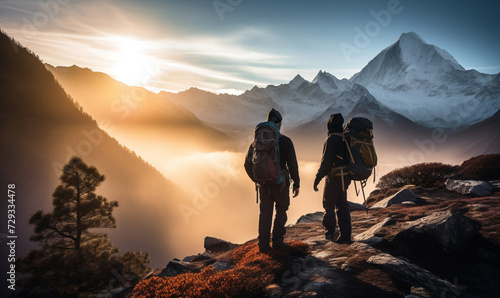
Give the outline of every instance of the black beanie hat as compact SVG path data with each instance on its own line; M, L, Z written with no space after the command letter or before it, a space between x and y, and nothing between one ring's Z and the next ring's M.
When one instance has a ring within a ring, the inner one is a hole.
M336 113L338 114L334 114L330 115L329 119L327 123L328 132L330 133L335 132L340 132L344 129L343 128L344 119L341 113Z
M282 121L282 117L281 115L278 111L273 108L272 109L268 114L267 119L267 120L275 123L280 123Z

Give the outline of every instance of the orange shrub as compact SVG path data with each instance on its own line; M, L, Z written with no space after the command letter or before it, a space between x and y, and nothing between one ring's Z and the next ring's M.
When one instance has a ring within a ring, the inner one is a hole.
M265 288L273 282L275 275L285 270L287 264L286 262L291 256L299 254L305 254L308 248L307 244L294 241L290 243L290 248L272 251L268 254L259 253L257 244L250 244L238 247L232 252L234 268L224 271L215 271L213 266L206 267L197 273L186 273L171 277L153 277L142 281L136 285L132 294L132 298L153 297L246 297L262 295Z
M399 187L410 184L425 187L441 186L446 179L458 172L459 166L453 166L436 162L432 163L421 163L397 169L396 169L381 177L376 187L382 189Z
M500 179L500 154L488 154L474 157L468 160L464 161L460 167L460 172L464 177L469 179L490 180Z

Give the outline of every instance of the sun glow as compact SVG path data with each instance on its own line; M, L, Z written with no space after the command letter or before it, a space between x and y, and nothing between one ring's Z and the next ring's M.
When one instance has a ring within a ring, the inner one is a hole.
M153 57L148 56L147 52L150 48L147 42L136 40L131 38L121 37L114 37L112 39L118 50L113 57L113 68L109 73L118 80L126 84L136 86L142 86L150 82L157 71L159 64Z

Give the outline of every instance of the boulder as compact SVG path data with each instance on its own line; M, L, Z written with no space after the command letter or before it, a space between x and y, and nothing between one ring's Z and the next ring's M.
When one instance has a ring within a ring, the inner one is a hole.
M212 237L205 237L204 242L204 247L207 252L215 253L219 253L228 251L236 247L237 245L227 241Z
M362 210L364 211L366 209L364 205L362 204L352 202L348 201L350 211L352 212L353 211Z
M476 221L469 218L461 214L452 212L448 210L435 213L417 220L406 223L398 233L393 240L396 246L413 248L411 247L420 247L424 246L427 249L435 248L443 252L459 251L470 239L476 235L480 228L480 224Z
M441 294L446 291L455 290L455 286L448 281L440 279L430 272L421 267L401 258L398 258L386 253L382 253L371 257L367 260L367 263L383 267L393 273L392 276L408 284L422 287L429 291L434 297L441 297Z
M417 203L418 199L414 193L410 190L410 189L406 188L401 190L395 194L378 202L371 207L372 209L379 208L384 208L397 204L401 204L404 202L413 202Z
M303 223L322 222L323 217L324 213L323 211L318 211L314 213L308 213L310 214L303 215L297 220L296 224Z
M453 191L466 195L472 195L481 197L482 196L488 196L492 194L495 188L494 186L489 183L484 181L472 180L460 180L448 179L445 183L447 189Z
M369 228L369 229L359 234L354 237L354 241L362 242L371 245L375 245L381 242L383 240L380 238L375 236L383 227L394 223L395 221L389 217L387 217L387 218Z
M322 222L324 213L323 211L316 211L318 212L311 213L304 215L303 215L297 220L296 224L303 223ZM365 210L365 206L362 204L352 202L348 201L350 211Z
M374 248L368 244L367 244L360 242L354 242L354 243L350 245L349 249L356 250L362 252L368 253L374 255L372 254L377 254L381 253L381 250Z
M215 257L211 254L207 252L202 253L204 254L199 254L185 257L185 258L181 260L184 262L204 262L215 259L213 258Z
M167 265L161 272L158 276L161 277L169 277L188 272L191 270L189 263L175 259L172 261L170 261Z

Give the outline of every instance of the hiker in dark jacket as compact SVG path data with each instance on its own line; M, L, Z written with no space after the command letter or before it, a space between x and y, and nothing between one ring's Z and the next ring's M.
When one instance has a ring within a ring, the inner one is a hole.
M328 136L324 144L322 159L314 183L314 190L318 191L317 187L322 178L326 176L326 180L323 195L323 205L325 212L323 219L323 224L326 230L325 235L326 239L334 241L338 243L347 243L351 241L351 222L349 206L347 200L347 188L351 181L345 174L342 182L340 170L334 168L341 167L347 165L348 154L346 145L342 138L343 126L344 119L340 113L330 115L327 125L328 129ZM337 215L340 232L338 237L334 238L336 227L336 217Z
M287 136L280 134L279 139L279 149L281 169L284 174L284 182L280 184L271 186L258 185L258 193L260 198L259 233L259 248L261 252L265 252L270 249L271 231L273 211L275 205L276 211L272 233L272 247L278 249L287 246L284 242L285 226L287 219L287 212L290 202L289 192L290 182L289 176L293 181L293 198L299 195L300 181L297 161L293 142ZM268 114L267 120L276 123L281 129L282 116L277 110L273 109ZM245 168L250 177L253 179L252 168L252 156L248 156L252 153L250 149L245 162Z

